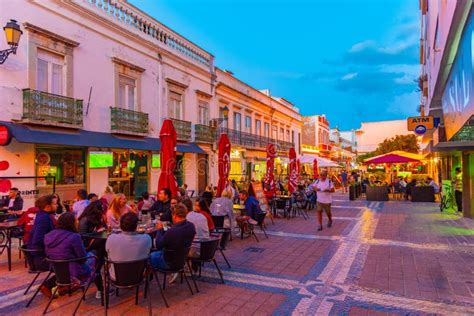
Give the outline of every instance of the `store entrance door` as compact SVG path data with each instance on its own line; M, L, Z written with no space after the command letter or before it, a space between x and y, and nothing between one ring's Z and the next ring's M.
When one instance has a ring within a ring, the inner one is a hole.
M148 155L144 154L131 154L129 159L134 160L133 176L134 174L133 189L133 194L137 199L144 192L148 192Z
M183 172L184 166L183 167L184 159L184 155L177 155L176 158L176 166L174 172L175 177L179 188L180 187L183 185L184 181L184 170Z
M208 184L208 176L209 172L208 159L208 155L204 154L198 154L198 189L197 194L201 195L200 194L205 191L205 189Z

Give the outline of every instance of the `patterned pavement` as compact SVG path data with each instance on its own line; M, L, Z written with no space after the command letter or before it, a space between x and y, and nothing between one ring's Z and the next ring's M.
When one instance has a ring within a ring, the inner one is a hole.
M317 233L314 211L310 211L310 219L276 219L274 225L269 220L267 224L269 240L258 232L259 244L252 238L241 240L236 238L229 244L226 254L232 266L228 268L218 254L218 262L224 273L226 284L221 284L214 268L207 265L199 282L201 292L191 296L184 284L169 285L166 291L171 307L166 309L156 289L152 289L153 314L176 315L474 315L474 221L462 218L455 214L440 213L436 204L399 201L382 202L348 201L347 197L337 193L334 197L334 226ZM15 251L15 261L12 273L7 272L5 255L0 256L0 315L40 314L46 300L40 294L29 310L23 307L28 297L23 295L26 283L31 279ZM112 298L109 313L114 315L137 314L147 314L147 303L142 299L135 306L132 293L123 292L118 298ZM54 300L50 314L57 315L70 314L78 295ZM93 314L102 313L101 303L93 298L94 288L80 309L80 314Z

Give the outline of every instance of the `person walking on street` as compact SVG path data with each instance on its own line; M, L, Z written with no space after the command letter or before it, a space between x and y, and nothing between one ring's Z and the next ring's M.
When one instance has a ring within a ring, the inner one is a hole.
M347 187L348 175L346 171L344 170L343 170L340 175L341 177L342 189L342 193L347 193Z
M462 177L462 171L460 167L457 167L455 170L456 173L454 182L455 188L455 199L457 207L457 211L461 213L462 213L462 190L463 186Z
M331 212L332 196L331 194L335 192L335 188L332 182L328 177L328 173L327 170L323 170L320 175L320 178L313 183L313 188L316 192L317 196L317 213L319 225L318 231L322 231L323 228L322 223L322 214L324 210L328 218L328 228L332 227L332 222L333 224Z

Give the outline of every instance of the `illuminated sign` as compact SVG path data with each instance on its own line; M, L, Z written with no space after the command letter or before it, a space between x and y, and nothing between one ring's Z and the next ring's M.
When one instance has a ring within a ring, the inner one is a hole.
M407 120L407 126L409 131L414 131L418 134L421 135L425 133L426 131L434 128L434 120L433 116L419 116L417 117L409 117ZM422 126L425 130L421 133L418 133L423 130Z

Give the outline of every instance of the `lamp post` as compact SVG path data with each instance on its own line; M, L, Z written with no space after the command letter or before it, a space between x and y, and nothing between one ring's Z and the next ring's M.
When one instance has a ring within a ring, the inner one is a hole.
M19 25L18 25L16 20L11 19L6 25L3 29L5 33L8 45L10 45L10 48L3 50L0 51L0 64L3 64L11 53L16 54L16 52L22 32Z

